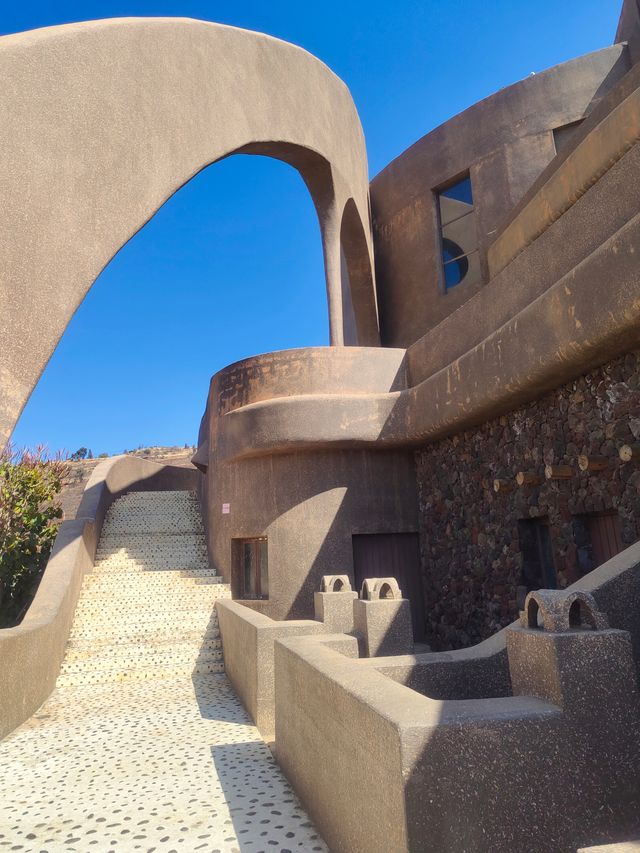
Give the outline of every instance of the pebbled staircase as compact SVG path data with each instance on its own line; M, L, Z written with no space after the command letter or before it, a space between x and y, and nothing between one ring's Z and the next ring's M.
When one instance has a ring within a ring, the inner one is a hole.
M114 502L106 517L97 551L94 571L85 577L57 687L167 678L224 672L221 644L214 604L217 598L230 598L230 588L209 568L204 535L195 493L183 491L131 492Z

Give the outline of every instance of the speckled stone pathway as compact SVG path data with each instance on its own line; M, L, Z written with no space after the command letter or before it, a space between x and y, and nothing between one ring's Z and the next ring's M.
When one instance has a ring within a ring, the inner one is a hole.
M162 548L162 534L140 532L140 527L153 527L159 512L144 499L126 496L137 514L136 532L126 529L127 499L109 516L101 544L102 555L95 572L85 581L64 669L55 692L35 716L0 744L0 850L58 853L169 851L252 851L327 851L235 694L220 669L217 624L209 606L184 605L184 588L177 594L171 579L200 588L207 573L193 547L193 537L202 535L193 516L191 497L189 529L171 533L170 551ZM173 527L186 493L175 493L172 508L166 494L154 502L166 504L158 515L171 515ZM119 579L123 596L119 600L112 572L136 575ZM176 534L186 537L182 547L176 546ZM191 589L196 597L211 587L204 583L204 590ZM180 549L191 556L176 562ZM131 609L121 609L128 594Z

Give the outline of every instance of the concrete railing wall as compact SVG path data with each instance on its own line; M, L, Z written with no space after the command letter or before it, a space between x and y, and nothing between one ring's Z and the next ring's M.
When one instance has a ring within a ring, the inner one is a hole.
M216 605L223 648L225 671L235 690L265 740L273 740L275 733L274 706L275 701L274 686L274 645L276 640L289 637L324 633L323 623L309 620L278 622L233 601L219 600Z
M103 462L96 467L86 487L76 519L61 523L51 555L34 599L21 623L14 627L0 630L0 738L4 736L31 716L46 699L54 688L63 658L84 575L91 570L104 519L110 505L118 497L128 491L177 489L194 489L198 471L169 465L161 465L132 456L123 456Z

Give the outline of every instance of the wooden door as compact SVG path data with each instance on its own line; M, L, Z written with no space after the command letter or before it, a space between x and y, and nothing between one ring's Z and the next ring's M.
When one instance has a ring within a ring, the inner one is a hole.
M596 568L623 550L625 546L622 541L620 518L616 513L590 515L588 525L591 538L593 563L593 568Z
M410 602L414 636L417 641L423 640L425 635L425 618L420 565L419 540L417 533L397 533L393 534L362 534L353 536L353 548L355 588L359 591L365 578L382 577L395 577L404 595Z

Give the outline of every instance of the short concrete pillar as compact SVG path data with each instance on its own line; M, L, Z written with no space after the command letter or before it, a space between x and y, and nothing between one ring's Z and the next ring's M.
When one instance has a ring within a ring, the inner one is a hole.
M314 593L315 620L323 623L330 633L351 633L354 629L353 603L358 597L358 593L352 590L350 580L347 575L335 575L322 577L321 591Z
M375 657L387 655L412 654L413 650L413 633L409 600L403 599L396 580L392 578L374 578L363 581L362 598L353 602L354 629L361 636L364 657Z
M630 638L627 632L610 629L605 615L597 609L596 603L589 593L578 591L539 590L528 594L518 627L509 628L506 635L509 666L514 695L533 696L554 703L573 716L579 716L586 712L593 714L594 705L617 707L616 713L622 713L621 708L630 702L635 705L639 698L632 684L634 667Z

